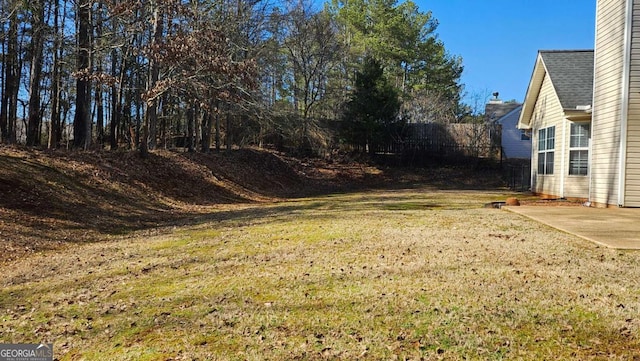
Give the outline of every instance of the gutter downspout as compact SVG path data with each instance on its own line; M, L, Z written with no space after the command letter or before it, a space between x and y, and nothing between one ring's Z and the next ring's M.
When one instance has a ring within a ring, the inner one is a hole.
M618 206L623 208L625 201L626 159L628 123L630 74L631 58L631 45L633 18L633 0L626 0L626 6L625 26L624 39L623 74L622 85L622 109L620 129L620 140L618 174Z
M562 132L562 141L561 150L562 148L561 157L562 157L561 162L560 186L560 198L563 199L565 198L565 184L566 180L565 173L568 172L566 166L566 147L567 123L568 121L566 117L563 117ZM555 138L559 141L558 137Z
M593 70L594 78L592 94L592 110L591 119L589 148L588 167L589 178L588 193L588 205L594 204L593 195L593 189L594 185L593 178L593 158L594 158L591 145L593 144L595 129L595 122L597 110L594 106L596 99L596 81L595 77L598 58L598 33L600 18L599 6L596 3L595 35L594 42L594 65Z

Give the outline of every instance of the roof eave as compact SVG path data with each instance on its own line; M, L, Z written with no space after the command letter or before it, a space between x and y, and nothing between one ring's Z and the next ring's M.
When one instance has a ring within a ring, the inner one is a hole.
M535 105L540 92L546 71L541 55L539 52L536 61L528 87L517 127L520 129L531 129L531 122Z
M565 118L571 121L591 121L592 114L592 110L590 109L564 109L564 112Z

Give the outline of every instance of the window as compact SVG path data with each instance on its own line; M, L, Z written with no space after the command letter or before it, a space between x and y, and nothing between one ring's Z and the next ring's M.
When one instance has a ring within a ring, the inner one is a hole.
M555 132L555 127L547 127L549 128L540 129L538 132L538 174L552 175L554 170L554 164Z
M571 123L570 144L569 175L577 175L586 176L588 173L588 155L590 124L586 123Z

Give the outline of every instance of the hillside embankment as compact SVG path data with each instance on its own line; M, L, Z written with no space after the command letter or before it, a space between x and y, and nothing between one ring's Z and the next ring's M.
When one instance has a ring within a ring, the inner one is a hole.
M273 151L254 149L241 149L227 152L203 154L174 151L157 151L144 158L134 151L47 151L25 148L0 146L0 262L9 262L32 253L145 232L156 232L165 227L197 222L198 218L215 211L243 205L359 189L424 186L455 189L474 188L494 188L502 184L495 172L475 172L469 169L447 168L413 170L384 168L353 161L335 162L317 159L298 159Z

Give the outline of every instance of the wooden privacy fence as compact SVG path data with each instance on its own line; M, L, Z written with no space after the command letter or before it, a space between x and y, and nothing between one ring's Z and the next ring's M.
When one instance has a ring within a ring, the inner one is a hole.
M443 161L454 160L486 158L501 160L501 126L496 124L465 124L412 123L406 125L402 133L398 138L375 146L375 153L381 154L400 155L404 158L409 157L415 161L426 157Z

